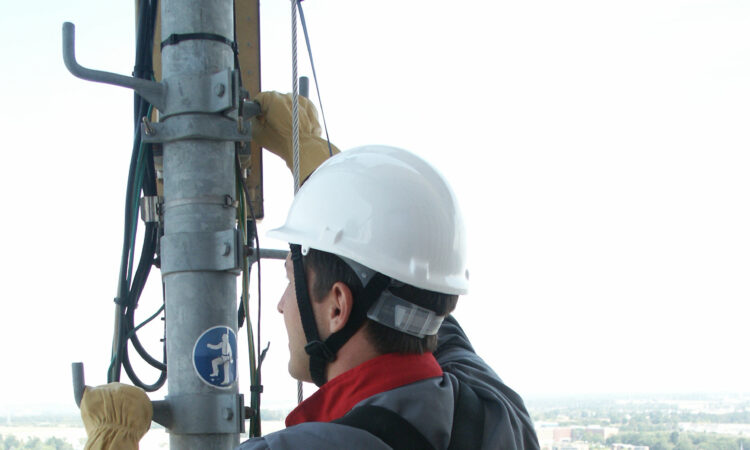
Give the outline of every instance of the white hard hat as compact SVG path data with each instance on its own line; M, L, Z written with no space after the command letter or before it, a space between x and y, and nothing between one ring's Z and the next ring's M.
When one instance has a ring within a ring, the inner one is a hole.
M306 247L328 252L349 259L404 283L420 288L447 294L465 294L468 290L468 271L466 267L466 242L464 224L454 193L442 175L420 157L402 149L384 146L365 146L343 152L325 161L310 177L296 194L284 226L268 232L268 236Z

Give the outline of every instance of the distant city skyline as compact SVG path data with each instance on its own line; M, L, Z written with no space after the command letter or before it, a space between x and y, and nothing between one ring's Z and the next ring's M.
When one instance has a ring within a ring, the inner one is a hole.
M542 449L613 450L644 450L649 442L658 443L664 450L698 448L744 448L745 443L750 444L750 394L728 396L718 394L641 396L622 394L605 396L550 398L543 400L526 399ZM25 441L35 436L44 441L51 437L64 438L76 448L82 448L85 434L79 415L72 411L56 414L36 410L33 417L21 414L8 414L6 424L0 426L0 437L12 436ZM145 450L161 448L168 443L168 435L162 427L155 424L141 441L140 448ZM283 428L284 411L264 409L262 414L265 434Z

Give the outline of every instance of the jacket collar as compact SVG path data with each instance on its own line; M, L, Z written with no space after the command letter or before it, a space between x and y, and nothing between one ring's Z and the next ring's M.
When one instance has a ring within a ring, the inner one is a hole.
M443 372L432 353L414 354L389 353L369 360L343 373L326 383L316 392L296 407L286 418L286 427L308 422L328 422L343 416L359 402L376 394L429 378L442 376Z

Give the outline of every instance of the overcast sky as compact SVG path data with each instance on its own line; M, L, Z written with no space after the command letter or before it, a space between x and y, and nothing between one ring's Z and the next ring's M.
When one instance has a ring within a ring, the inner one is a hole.
M331 138L342 149L379 142L415 151L438 167L450 180L463 207L469 234L472 286L455 312L476 348L508 384L524 395L649 392L748 391L750 282L749 140L750 106L750 3L725 0L571 0L434 2L311 0L304 2ZM0 78L5 163L0 166L4 212L2 265L0 407L22 402L72 404L69 362L83 360L90 385L106 382L122 230L124 193L132 138L132 93L124 89L81 81L66 72L61 57L61 25L66 19L77 24L77 57L84 66L127 74L133 70L134 32L132 2L14 2L0 18L4 60ZM286 336L275 306L285 282L280 264L263 265L263 341L272 340L265 372L264 406L291 405L296 387L286 373ZM262 2L263 90L291 90L289 2L279 0ZM279 159L265 155L265 229L282 223L292 195L292 177ZM142 318L159 308L158 272L138 311ZM158 348L159 329L143 334ZM266 238L263 247L283 247Z

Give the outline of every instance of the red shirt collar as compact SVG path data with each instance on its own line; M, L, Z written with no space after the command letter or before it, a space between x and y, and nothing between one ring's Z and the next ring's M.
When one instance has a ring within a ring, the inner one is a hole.
M343 416L355 405L361 401L376 394L429 378L442 376L443 372L432 353L414 354L389 353L369 360L343 373L326 383L316 392L296 407L286 418L286 427L308 422L328 422Z

